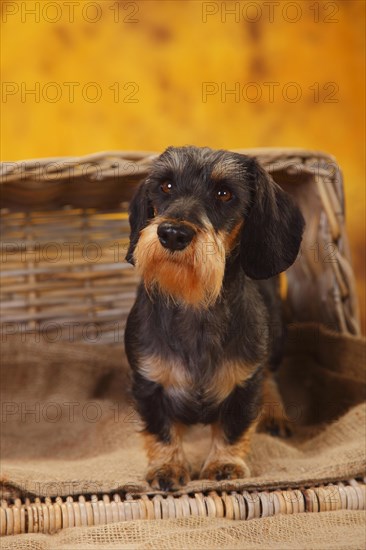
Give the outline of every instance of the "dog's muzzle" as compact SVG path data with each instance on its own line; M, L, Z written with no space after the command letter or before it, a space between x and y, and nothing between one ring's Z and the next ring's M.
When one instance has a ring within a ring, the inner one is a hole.
M177 251L185 249L190 243L195 235L195 231L190 227L184 224L177 224L166 222L162 222L158 227L157 232L159 240L163 247L168 249L172 251Z

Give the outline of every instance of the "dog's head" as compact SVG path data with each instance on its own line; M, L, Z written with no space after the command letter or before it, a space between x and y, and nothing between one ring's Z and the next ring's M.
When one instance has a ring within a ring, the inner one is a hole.
M266 279L286 270L295 260L299 250L304 224L302 215L289 196L275 183L254 158L222 150L215 151L208 148L186 147L170 147L154 162L149 175L140 185L130 204L130 246L126 257L129 262L136 265L148 291L155 288L176 301L194 306L206 307L215 302L220 293L227 259L238 257L246 275L254 279Z

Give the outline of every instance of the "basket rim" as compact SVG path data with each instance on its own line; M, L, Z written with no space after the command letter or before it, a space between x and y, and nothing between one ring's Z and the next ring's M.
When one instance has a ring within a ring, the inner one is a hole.
M130 160L138 160L142 158L148 158L160 155L164 151L148 151L147 150L104 150L82 155L71 155L47 157L38 157L15 160L6 160L0 161L0 166L22 163L31 165L34 163L49 163L57 161L74 161L78 160L79 162L102 159L106 157L114 156L123 157L125 156L130 158ZM304 158L320 158L330 160L337 163L335 156L329 153L315 149L309 149L301 147L271 147L235 148L226 149L229 151L257 156L263 156L267 155L280 156L300 156Z

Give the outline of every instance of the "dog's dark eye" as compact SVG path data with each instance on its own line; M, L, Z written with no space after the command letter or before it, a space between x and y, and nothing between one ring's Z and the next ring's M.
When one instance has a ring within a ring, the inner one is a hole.
M221 201L222 202L226 202L230 201L233 197L233 196L232 192L228 189L224 187L222 188L220 188L215 191L215 195L216 199Z
M166 194L170 194L172 189L172 183L170 182L164 182L160 187L162 191Z

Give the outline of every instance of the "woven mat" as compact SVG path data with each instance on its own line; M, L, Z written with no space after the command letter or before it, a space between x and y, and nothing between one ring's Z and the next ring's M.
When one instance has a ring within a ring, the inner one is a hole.
M1 550L106 550L119 549L184 550L208 549L285 550L362 550L366 545L365 522L365 513L361 511L339 511L288 516L284 515L241 522L227 519L189 518L173 520L133 521L94 527L67 529L56 535L19 535L2 539Z
M146 462L138 432L140 424L134 412L129 391L129 373L121 345L110 346L38 341L28 336L26 341L9 338L2 344L2 484L4 495L60 496L119 491L135 494L152 493L143 478ZM194 480L180 492L288 487L299 487L365 476L365 404L365 341L349 336L339 336L313 324L291 328L286 359L280 375L281 387L293 425L293 437L286 440L263 434L255 434L250 461L251 477L245 480L214 482ZM73 528L54 536L37 534L3 538L2 548L199 548L361 548L361 533L365 533L363 512L340 511L237 522L199 518L180 520L126 522L83 529ZM186 442L187 452L197 471L210 443L208 429L194 428Z

